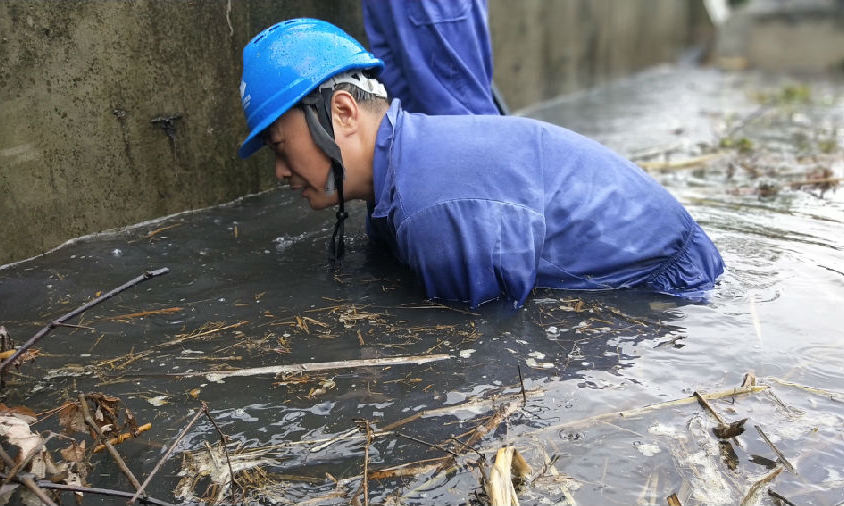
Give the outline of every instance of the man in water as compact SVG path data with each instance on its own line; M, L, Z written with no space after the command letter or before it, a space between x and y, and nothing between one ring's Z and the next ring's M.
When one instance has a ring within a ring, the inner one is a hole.
M287 180L315 210L339 206L331 252L334 261L343 256L344 201L360 198L368 203L367 232L372 239L388 248L417 274L430 298L468 302L472 307L503 296L520 306L534 287L598 290L638 287L679 296L699 297L712 287L725 266L714 244L678 201L644 171L600 144L561 127L528 118L488 115L426 115L405 112L399 99L390 100L376 76L385 65L345 32L324 21L294 18L261 31L244 49L242 102L250 132L238 153L245 159L266 144L274 152L276 177Z

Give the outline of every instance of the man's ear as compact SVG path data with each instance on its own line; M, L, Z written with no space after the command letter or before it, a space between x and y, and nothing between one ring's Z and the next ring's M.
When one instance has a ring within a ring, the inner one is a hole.
M331 102L332 119L335 135L341 134L348 135L356 132L358 128L359 116L361 111L356 101L351 94L343 90L338 90L333 94Z

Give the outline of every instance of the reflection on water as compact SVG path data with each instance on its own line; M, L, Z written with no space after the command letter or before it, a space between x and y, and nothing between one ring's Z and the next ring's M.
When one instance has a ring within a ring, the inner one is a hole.
M729 269L707 303L695 304L642 292L537 292L519 312L495 303L475 311L429 303L409 273L366 243L362 206L353 204L348 259L342 273L329 272L324 259L332 223L331 213L313 213L290 192L272 191L227 205L77 241L47 255L0 270L0 321L19 344L51 320L146 270L168 266L170 274L146 282L90 310L73 322L83 328L58 328L39 344L42 355L10 379L5 401L43 412L74 398L79 390L119 396L140 422L152 421L153 429L119 448L138 475L148 474L203 399L221 428L244 448L261 453L266 473L283 484L264 495L284 502L324 496L323 504L346 504L359 484L365 452L360 434L328 444L366 418L377 430L404 420L390 434L378 435L368 449L370 470L441 457L445 454L397 433L431 443L466 441L501 407L516 402L516 409L471 445L489 457L503 444L516 444L538 475L520 494L522 504L557 504L572 498L579 504L663 504L674 493L686 504L737 504L776 458L753 425L767 433L798 472L779 474L769 487L796 503L837 504L844 500L844 388L844 351L840 341L844 295L844 200L840 190L793 183L844 176L844 86L834 82L799 83L751 73L726 74L705 70L658 68L610 86L539 106L526 113L592 136L643 164L684 203L721 249ZM462 447L456 468L450 474L384 478L369 485L373 501L412 504L474 503L478 485L477 454ZM177 377L169 373L446 353L453 358L433 363L235 378L216 383L203 376ZM738 386L751 369L772 390L711 401L726 419L749 418L745 433L733 447L739 466L730 471L710 430L716 423L697 403L669 404L697 392L717 392ZM199 421L180 443L180 450L199 450L219 439L211 422ZM108 457L94 457L98 468L88 479L97 486L129 489ZM151 495L171 501L180 462L175 458L153 482ZM711 161L687 168L682 161L705 156ZM36 430L56 429L55 419L36 424ZM783 90L806 90L795 102ZM520 375L529 394L522 408Z

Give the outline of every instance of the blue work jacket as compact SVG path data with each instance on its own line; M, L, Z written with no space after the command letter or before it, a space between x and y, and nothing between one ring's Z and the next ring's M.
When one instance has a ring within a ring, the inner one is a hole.
M520 306L534 287L570 289L598 289L640 287L671 294L701 296L723 271L723 262L715 246L679 202L647 173L597 142L566 129L548 123L520 117L479 115L431 116L404 112L399 101L394 100L379 127L373 164L375 200L369 203L367 230L371 238L384 243L419 276L429 297L468 302L473 307L504 294Z
M391 96L401 99L406 110L429 114L499 114L492 90L493 67L492 50L488 25L486 0L362 0L363 19L371 52L385 62L385 68L378 76Z

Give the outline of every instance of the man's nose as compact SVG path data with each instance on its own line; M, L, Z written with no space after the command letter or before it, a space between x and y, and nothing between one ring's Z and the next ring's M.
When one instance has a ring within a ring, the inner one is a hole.
M279 158L276 158L275 167L275 172L277 179L281 180L292 177L293 174L288 167L284 161Z

